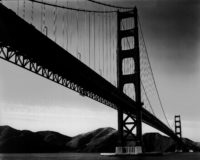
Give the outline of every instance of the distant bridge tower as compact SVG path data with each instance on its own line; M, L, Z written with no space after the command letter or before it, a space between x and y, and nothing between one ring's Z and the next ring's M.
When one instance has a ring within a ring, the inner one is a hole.
M175 134L181 139L182 139L182 132L181 123L181 119L180 115L175 115L174 119L175 125ZM176 152L182 152L184 148L184 150L185 150L184 146L182 142L182 140L181 143L178 143L175 149Z
M174 119L175 123L175 134L180 138L182 138L182 132L181 123L181 119L180 115L175 115Z
M132 91L135 92L135 97L134 97L137 104L137 113L135 118L131 113L127 113L124 109L123 111L123 106L118 106L118 129L120 145L122 146L126 146L128 141L136 141L136 146L142 146L142 116L141 112L142 106L141 100L140 75L140 63L139 46L138 25L138 19L137 8L135 8L131 11L125 12L118 12L117 17L117 36L118 34L117 43L117 69L118 87L121 92L123 92L124 86L127 84L133 84L135 89L135 90ZM131 58L133 59L134 67L135 68L134 73L126 74L123 73L123 61L127 58ZM123 38L127 38L131 36L134 40L134 47L129 49L124 50L122 47L122 40ZM129 19L134 19L134 27L130 29L123 29L122 26L122 21ZM133 128L136 128L136 138L133 132Z

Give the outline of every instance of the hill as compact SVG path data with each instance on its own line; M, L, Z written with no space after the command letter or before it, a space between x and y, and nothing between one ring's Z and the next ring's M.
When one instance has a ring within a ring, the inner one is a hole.
M100 128L96 130L82 134L80 134L74 137L70 137L56 132L50 131L45 131L33 132L26 130L17 130L8 126L0 126L0 153L38 153L69 152L114 152L115 148L118 144L118 138L117 131L114 129L109 127L105 128ZM163 152L174 151L176 144L171 138L161 135L158 133L147 133L143 135L144 150L147 152ZM185 138L183 140L186 145L188 149L192 149L195 151L200 151L200 147L199 144L190 140Z
M72 140L67 143L66 146L69 148L71 148L71 150L79 152L114 152L115 148L115 147L117 144L117 132L115 129L111 128L101 128L84 134L81 134L72 138Z
M162 135L158 133L147 133L143 135L143 139L144 147L146 152L163 152L174 151L175 149L176 148L171 149L172 146L175 145L175 142L170 138Z
M55 132L49 131L32 132L27 130L17 130L8 126L0 126L0 152L3 153L35 153L54 152L66 151L66 145L65 145L70 139L71 141L71 137L65 136L61 134Z

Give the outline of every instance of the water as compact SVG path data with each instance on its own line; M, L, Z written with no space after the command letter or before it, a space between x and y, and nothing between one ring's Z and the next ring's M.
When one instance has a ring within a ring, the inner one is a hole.
M99 153L57 153L53 154L0 154L0 160L200 160L200 153L170 153L162 155L153 156L131 156L121 157L117 157L111 156L113 157L102 156L101 157Z

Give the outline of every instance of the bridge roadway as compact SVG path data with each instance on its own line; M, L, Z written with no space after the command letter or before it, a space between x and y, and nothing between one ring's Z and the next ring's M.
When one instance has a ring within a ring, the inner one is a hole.
M63 79L67 79L70 83L73 82L74 86L78 87L71 88L78 92L82 92L84 95L106 104L105 101L111 102L107 104L115 104L110 106L116 109L118 107L122 107L125 113L130 113L135 116L137 107L137 103L123 93L121 93L118 89L95 72L58 45L43 34L35 29L35 27L28 23L18 16L11 10L0 4L0 48L6 47L7 49L11 51L17 56L23 56L24 59L28 59L29 61L37 64L37 65L47 69L55 74L59 75ZM171 137L176 141L181 141L170 128L169 128L162 122L143 107L142 112L142 118L143 122L159 130L167 135ZM5 60L9 61L9 59L2 58ZM92 93L93 95L89 94L87 93Z

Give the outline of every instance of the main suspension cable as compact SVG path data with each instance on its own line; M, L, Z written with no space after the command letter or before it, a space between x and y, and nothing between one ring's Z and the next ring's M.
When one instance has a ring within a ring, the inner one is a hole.
M113 13L117 12L117 10L109 11L99 11L93 10L81 9L69 7L59 5L46 2L42 2L37 0L27 0L29 1L41 4L43 4L54 7L65 9L76 11L85 12L101 13Z
M160 95L159 95L157 87L154 76L153 71L151 66L150 61L148 54L147 48L145 43L143 34L140 21L138 16L139 27L141 32L142 39L144 44L145 51L147 56L147 58L149 65L150 70L152 75L153 81L156 91L157 95L158 95L158 99L163 113L167 123L170 128L171 128L171 127L167 118L163 105L161 101Z
M87 0L87 1L101 5L114 8L119 9L134 9L134 7L125 7L113 5L105 3L104 3L97 1L91 0Z

